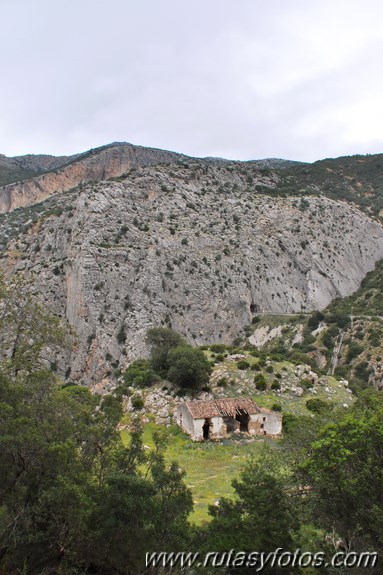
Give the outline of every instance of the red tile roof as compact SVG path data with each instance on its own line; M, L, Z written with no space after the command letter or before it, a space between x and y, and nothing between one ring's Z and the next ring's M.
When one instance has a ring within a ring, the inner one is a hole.
M193 401L185 402L185 405L194 419L209 418L217 416L232 417L240 413L253 414L264 412L272 413L269 411L259 407L249 398L223 398L225 399L205 400Z

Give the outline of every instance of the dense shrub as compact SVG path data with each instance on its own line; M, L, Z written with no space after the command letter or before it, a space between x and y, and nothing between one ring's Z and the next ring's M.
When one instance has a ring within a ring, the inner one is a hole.
M169 368L167 375L168 379L180 387L192 389L199 389L208 384L211 371L211 366L208 360L204 354L200 349L185 345L170 349L168 356Z
M262 391L266 391L267 387L267 385L265 381L260 381L256 383L256 386L257 390Z
M322 341L323 345L328 349L331 350L334 346L334 341L331 335L329 330L328 330L323 334Z
M364 349L361 345L354 341L351 341L349 344L347 353L346 357L346 361L350 362L351 361L362 353Z
M237 365L237 368L241 370L245 370L249 368L250 368L250 363L248 361L244 360L239 360L236 365Z
M282 410L282 405L278 403L274 403L271 407L271 408L272 411L276 411L281 412Z
M260 391L265 391L267 388L267 384L265 378L263 374L257 374L254 378L254 382L256 386L256 388Z
M125 385L127 386L148 387L160 381L161 379L157 373L150 369L148 360L144 359L140 359L135 361L128 367L123 376Z
M144 401L142 397L138 396L134 396L136 397L133 397L131 403L132 403L132 407L136 410L140 410L143 409L144 405Z
M177 333L170 328L162 327L158 327L148 330L146 339L151 352L151 357L150 362L152 369L161 375L166 376L169 366L168 354L169 354L171 350L180 345L186 344L185 340Z
M319 398L311 398L306 401L306 406L308 410L314 413L321 414L323 414L330 411L332 407L330 403Z
M227 387L227 385L228 383L226 378L224 377L220 378L217 382L217 386L222 387Z
M318 327L320 322L324 319L324 314L319 311L314 311L310 316L308 320L307 325L310 331L315 331Z
M226 346L223 344L214 344L210 345L210 351L216 353L222 353L226 351Z
M314 385L312 381L307 379L301 379L299 385L305 390L307 390L313 388L313 384Z
M117 340L120 345L121 345L124 343L125 343L127 336L124 325L122 325L118 333L117 334Z

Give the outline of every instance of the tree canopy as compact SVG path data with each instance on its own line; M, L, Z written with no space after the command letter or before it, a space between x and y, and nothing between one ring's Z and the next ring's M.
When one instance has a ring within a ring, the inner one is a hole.
M310 501L313 518L326 529L335 529L351 547L362 549L372 548L379 552L383 551L383 401L381 393L370 391L363 393L354 407L340 419L323 427L316 439L312 442L307 456L298 468L298 478L310 487Z
M147 331L146 339L151 352L151 367L158 373L165 376L169 368L169 362L168 355L171 349L181 345L186 345L185 340L176 332L169 328L163 327L155 327Z
M211 367L209 362L202 350L188 346L180 346L171 350L168 355L168 361L170 366L167 375L168 379L180 387L191 389L199 389L203 386L208 384L211 371Z
M166 465L164 458L165 441L155 437L155 448L148 453L143 447L139 424L133 430L128 447L123 445L117 426L122 416L121 402L117 397L92 395L88 388L62 384L56 374L48 368L42 352L46 345L62 341L65 330L28 297L24 300L5 290L8 308L0 307L7 324L2 324L2 360L0 364L0 571L8 574L25 573L38 575L44 572L111 574L139 573L143 569L146 550L175 550L187 547L188 529L187 518L192 508L191 494L183 481L183 473L176 464Z
M155 372L182 388L193 389L198 389L208 384L211 371L211 367L203 351L188 345L184 339L177 333L169 328L158 327L148 330L147 335L147 341L151 351L150 366ZM153 374L149 372L149 376L141 377L144 382L150 379L154 381ZM132 377L128 367L125 377L129 379Z

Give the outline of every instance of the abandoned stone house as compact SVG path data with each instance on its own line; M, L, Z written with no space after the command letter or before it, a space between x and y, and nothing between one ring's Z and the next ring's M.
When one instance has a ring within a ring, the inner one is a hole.
M178 405L175 413L175 417L178 424L193 440L199 440L218 439L236 431L257 435L276 436L282 433L282 417L281 413L259 407L249 398L226 398L221 399L198 401L187 401Z

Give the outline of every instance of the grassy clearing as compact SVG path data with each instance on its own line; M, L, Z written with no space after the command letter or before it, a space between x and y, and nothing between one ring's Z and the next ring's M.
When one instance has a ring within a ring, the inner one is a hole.
M166 458L168 462L177 461L186 474L185 479L186 483L192 490L194 502L194 511L190 519L197 525L209 520L208 507L221 497L229 497L233 495L232 480L238 476L247 459L260 456L265 442L277 447L279 441L260 437L248 442L244 439L227 439L217 442L194 443L176 426L166 427L157 425L152 421L143 426L143 442L147 449L153 447L153 432L165 429L169 437ZM333 377L326 377L327 383L315 385L316 395L307 389L300 398L291 390L273 392L270 388L277 375L281 375L281 380L286 377L291 379L296 367L288 361L272 361L273 371L269 373L265 364L257 372L250 368L259 363L260 359L244 352L250 367L245 370L238 369L237 361L225 360L214 368L223 370L228 381L224 390L216 386L214 393L229 397L251 396L258 405L269 408L277 403L281 405L283 413L291 413L295 415L313 416L306 406L307 399L315 397L332 402L336 405L351 404L353 400L346 388ZM258 373L263 373L269 389L265 391L257 390L253 377ZM123 430L122 435L125 442L129 441L129 433ZM212 357L211 351L206 351L207 357ZM123 423L128 423L129 419L127 414ZM300 380L295 377L297 386Z
M208 506L214 504L216 500L224 496L229 497L234 493L231 484L232 480L237 477L246 460L250 457L259 455L265 440L261 438L248 443L239 443L229 440L218 442L194 443L176 426L165 428L152 423L144 425L143 438L144 446L153 447L153 433L161 429L167 429L169 436L169 443L165 458L170 462L176 460L186 473L185 482L192 489L194 504L194 511L191 517L191 521L196 524L200 524L209 519ZM128 442L128 432L122 431L123 442ZM268 439L271 444L276 444L272 440Z

